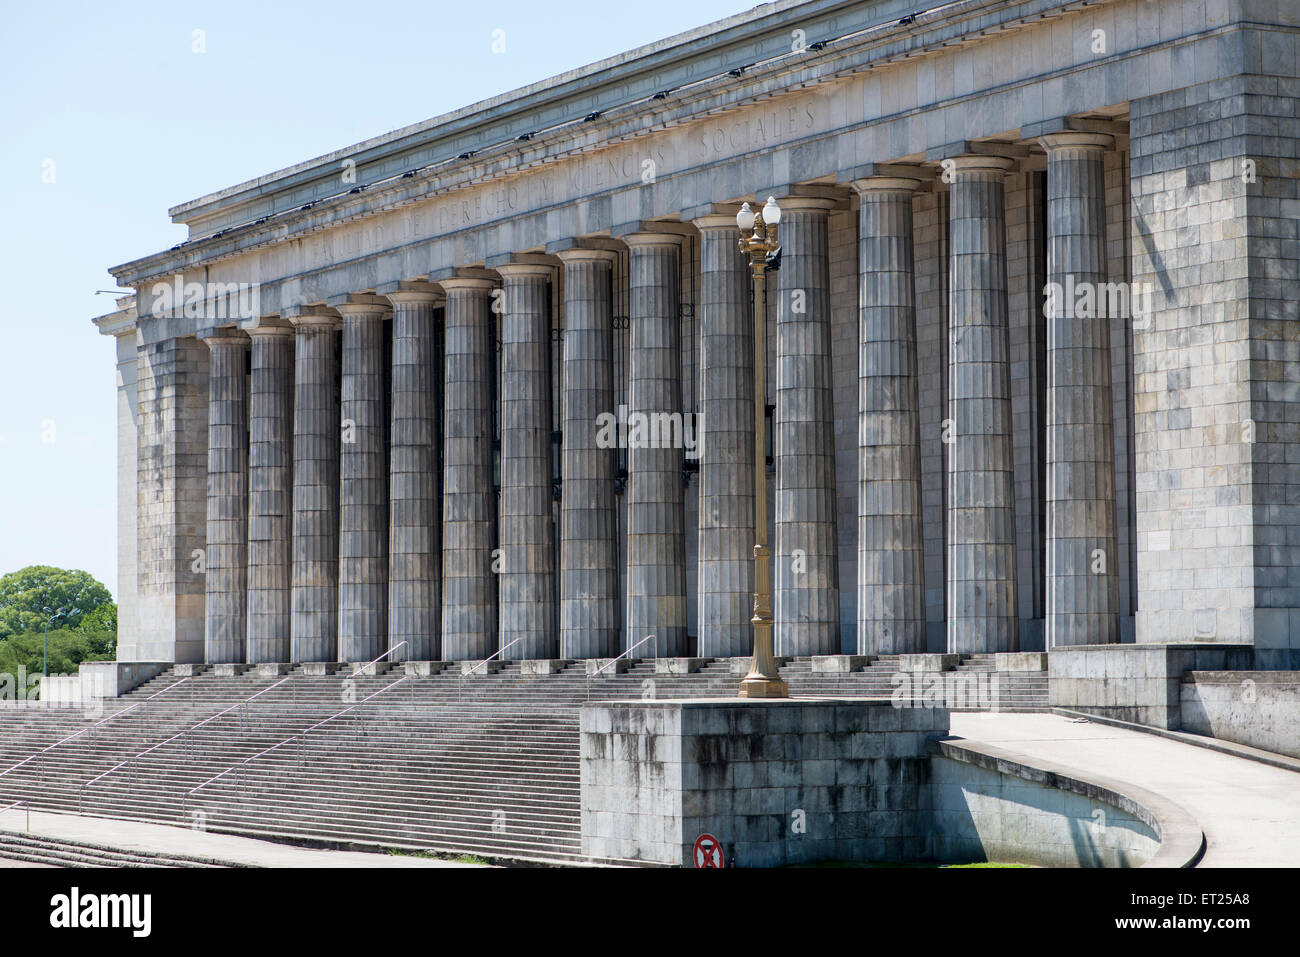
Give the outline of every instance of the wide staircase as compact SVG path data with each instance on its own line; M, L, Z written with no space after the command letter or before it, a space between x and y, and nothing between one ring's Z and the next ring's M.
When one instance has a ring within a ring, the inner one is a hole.
M306 674L300 666L283 676L262 676L251 670L222 676L203 666L181 666L165 672L121 698L107 701L99 718L84 718L79 710L17 705L0 708L0 808L22 800L34 808L155 822L279 840L430 850L521 862L560 863L580 860L578 711L589 700L734 696L737 678L730 660L705 661L691 674L661 675L651 660L589 678L584 661L567 664L553 675L523 675L519 664L489 665L467 678L453 665L430 675L407 674L403 666L374 665L371 673ZM926 704L939 685L897 676L897 661L885 656L845 674L813 673L810 659L792 659L781 666L793 696L906 697ZM994 673L992 656L970 656L940 678L947 686L976 689L964 709L1041 710L1047 707L1045 672Z
M165 868L212 868L233 866L228 863L181 855L157 853L140 850L128 850L84 842L11 832L0 832L0 859L55 867L74 868L158 867Z

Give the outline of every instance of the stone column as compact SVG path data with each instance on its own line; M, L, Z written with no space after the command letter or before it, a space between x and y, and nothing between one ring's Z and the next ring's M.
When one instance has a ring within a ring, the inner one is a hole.
M391 430L390 437L389 499L388 646L395 661L432 661L440 658L441 524L441 480L438 457L441 435L439 388L441 373L434 309L443 301L443 294L425 283L402 283L399 289L386 294L393 306Z
M137 349L137 524L138 534L137 593L138 633L122 647L133 661L202 663L204 658L206 603L206 571L195 563L196 551L206 552L207 447L210 350L193 336L143 343Z
M442 652L444 660L481 660L496 651L496 580L493 568L495 497L493 485L493 380L495 368L495 328L489 300L495 283L486 279L456 277L440 282L446 294L445 328L443 460L443 544Z
M558 653L553 504L553 490L549 283L551 266L514 263L496 267L504 282L504 312L502 326L501 384L500 609L500 645L505 659L514 660L556 658Z
M626 647L652 634L656 639L633 652L636 657L678 657L687 654L684 510L683 448L672 422L681 418L680 357L680 239L669 234L639 233L623 237L630 248L630 313L628 441Z
M833 655L840 652L834 422L832 379L828 216L832 200L789 196L778 201L783 213L778 235L783 252L777 281L775 483L774 651L777 656Z
M338 379L338 315L331 310L304 309L291 319L296 330L293 487L292 662L329 662L338 660L338 574L340 414Z
M1040 140L1048 152L1047 258L1048 277L1047 318L1046 643L1048 649L1060 646L1118 642L1118 556L1115 508L1114 425L1111 382L1110 321L1106 283L1104 151L1114 141L1107 135L1061 131ZM1093 307L1076 310L1076 295L1090 288Z
M208 446L205 641L205 663L245 662L247 586L248 446L248 401L246 369L248 338L239 332L220 330L204 339L210 350L208 420Z
M859 263L860 305L859 336L857 654L864 655L923 653L926 649L924 611L924 556L922 520L916 318L914 279L912 198L919 181L903 178L874 177L853 183L860 199Z
M949 465L947 619L949 653L992 653L1018 650L1012 427L1009 375L1009 346L1005 240L1004 177L1012 162L989 156L963 156L955 159L950 196L950 242Z
M248 332L252 340L249 431L250 453L248 526L248 663L288 663L291 659L292 610L293 388L293 330L286 321L264 319Z
M572 249L557 253L564 264L563 429L560 570L560 657L567 659L611 657L619 653L617 516L614 491L614 447L600 438L617 440L617 433L601 432L601 416L615 416L612 381L612 251Z
M348 296L348 301L335 305L343 319L341 421L339 569L339 661L367 663L385 652L387 644L386 608L388 557L387 435L388 417L385 387L385 365L384 320L390 305L383 296Z
M701 233L699 310L701 337L701 450L699 480L699 655L703 657L745 656L752 653L754 588L754 401L752 285L749 263L738 247L739 232L733 215L711 215L694 221Z

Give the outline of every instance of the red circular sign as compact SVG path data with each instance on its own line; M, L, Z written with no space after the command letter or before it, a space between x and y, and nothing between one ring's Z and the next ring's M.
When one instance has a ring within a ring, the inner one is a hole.
M719 841L710 834L706 833L700 835L693 844L694 860L696 868L724 868L724 859L722 847Z

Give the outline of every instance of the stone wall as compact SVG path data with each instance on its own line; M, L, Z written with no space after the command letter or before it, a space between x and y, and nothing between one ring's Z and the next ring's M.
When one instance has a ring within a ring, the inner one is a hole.
M695 867L693 845L699 834L711 833L723 846L727 860L745 868L827 860L902 861L918 859L925 853L928 740L947 735L947 709L897 708L888 702L791 699L744 702L719 700L606 703L584 707L581 717L582 851L591 858Z
M1139 867L1155 857L1161 846L1161 838L1148 822L1094 794L1078 793L1002 770L1014 766L985 767L944 756L934 756L931 766L930 787L934 827L933 854L939 861L961 863L987 861L1031 864L1047 867Z
M1290 756L1300 758L1300 673L1293 671L1194 671L1184 675L1180 686L1181 730L1187 731Z
M1181 728L1181 682L1185 672L1196 670L1230 670L1253 667L1253 649L1249 646L1205 642L1196 644L1157 644L1085 645L1057 648L1048 655L1049 702L1052 706L1165 729Z
M1284 667L1300 639L1300 554L1295 547L1300 507L1289 493L1300 480L1300 428L1294 411L1300 398L1300 262L1295 253L1296 147L1293 116L1297 93L1297 37L1291 31L1249 31L1241 52L1225 50L1246 73L1131 102L1134 281L1154 287L1154 311L1135 334L1136 440L1139 586L1138 641L1243 641L1272 652Z

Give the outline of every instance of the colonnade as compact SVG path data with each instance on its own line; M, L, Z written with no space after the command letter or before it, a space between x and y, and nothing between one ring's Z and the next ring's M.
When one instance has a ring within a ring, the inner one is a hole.
M210 334L205 656L209 662L368 661L391 650L395 660L480 660L505 647L506 659L607 658L648 634L656 637L637 657L734 656L750 653L753 563L754 386L750 276L731 215L699 217L700 420L699 532L685 528L683 448L634 445L628 450L626 569L621 593L614 452L599 441L600 416L614 411L613 240L574 240L554 257L511 255L433 282L405 282ZM774 635L778 656L925 651L920 429L912 210L914 194L934 172L918 166L915 175L872 176L852 183L859 198L856 649L841 649L830 299L830 200L802 194L780 197L782 259L768 290L776 296ZM970 154L950 163L946 618L951 652L1013 651L1019 648L1004 183L1011 160ZM1048 646L1117 640L1114 472L1108 325L1048 308L1046 611ZM628 252L628 405L631 415L682 411L682 236L645 227L620 238ZM1048 155L1048 280L1105 281L1103 135L1059 132L1041 140ZM698 533L698 646L689 647L686 535ZM564 332L558 384L552 382L550 290L562 270ZM561 395L561 498L558 526L553 517L552 393ZM494 479L494 406L500 401L499 502ZM497 381L495 295L501 315L500 375Z

